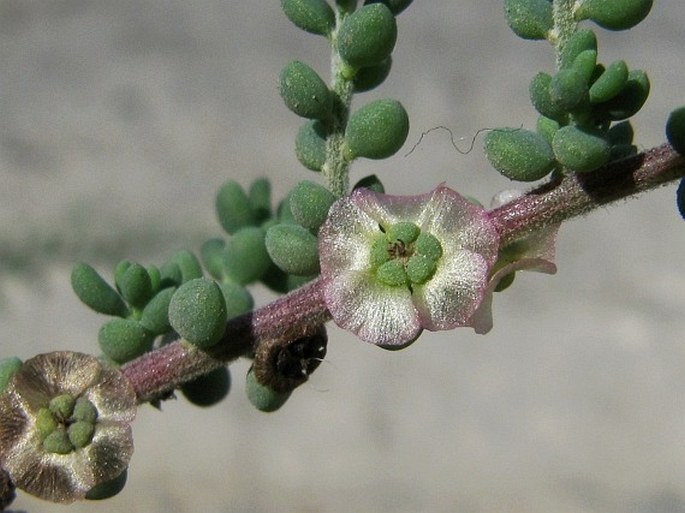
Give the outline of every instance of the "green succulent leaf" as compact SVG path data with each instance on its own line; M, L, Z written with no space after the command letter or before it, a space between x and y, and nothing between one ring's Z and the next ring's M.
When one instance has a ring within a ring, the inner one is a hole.
M392 64L392 57L388 55L388 57L376 65L360 68L354 76L352 81L354 90L357 93L368 91L377 87L386 79L390 72Z
M158 292L147 304L144 308L140 320L140 324L147 330L155 335L160 335L168 332L171 328L169 323L168 314L169 304L175 291L175 287L168 287Z
M612 145L626 144L628 145L632 144L634 136L634 131L630 121L625 121L612 125L607 134L607 138Z
M86 493L85 498L89 500L101 500L110 498L119 493L125 486L127 479L127 469L125 469L119 476L111 480L98 484Z
M585 81L580 73L571 67L570 69L563 69L559 71L553 76L549 86L550 96L553 103L561 110L570 111L579 105L586 97L588 89Z
M681 179L677 189L676 194L677 207L680 214L683 219L685 219L685 179Z
M132 319L112 319L101 326L98 336L98 342L101 349L106 356L118 363L124 363L140 356L151 349L153 343L154 335L143 327L143 325L137 321Z
M73 268L71 276L71 282L73 290L82 302L96 312L114 316L124 317L128 315L128 309L121 297L99 274L94 268L89 265L84 263L79 263Z
M174 330L187 341L201 348L207 348L212 346L223 336L227 319L226 303L222 291L215 282L204 278L198 278L187 282L177 289L169 304L169 321Z
M589 98L591 103L600 103L608 101L620 93L626 85L629 75L629 71L626 63L622 60L618 60L610 64L591 86L589 90Z
M224 282L219 285L225 299L227 314L227 318L231 319L237 316L245 313L251 311L254 306L254 301L252 296L246 288L236 283L230 282Z
M535 40L545 39L550 31L553 27L553 18L552 3L548 0L505 0L504 5L505 17L508 24L515 34L524 39Z
M578 6L575 12L575 19L580 20L590 19L602 27L611 30L626 30L632 28L643 20L649 13L653 4L653 0L583 0Z
M257 216L252 207L250 200L240 184L234 181L227 181L220 189L216 201L216 207L220 223L224 230L229 234L233 234L239 229L245 226L253 226L257 224Z
M330 206L335 202L336 198L328 189L316 183L309 181L301 181L293 189L290 196L290 205L293 216L297 223L306 228L315 234L326 219Z
M608 101L599 104L595 106L596 115L601 118L613 121L621 121L633 116L640 110L649 96L650 88L650 82L645 72L641 70L633 70L628 73L628 78L621 92Z
M197 406L204 407L212 406L222 401L228 394L230 390L231 382L230 374L228 368L224 367L220 367L212 371L182 385L181 391L186 398L192 403Z
M534 181L542 178L551 172L555 165L555 161L551 146L544 137L534 132L523 129L509 128L502 128L487 133L485 137L485 149L486 155L492 166L505 176L513 180L522 181Z
M335 15L332 9L325 0L281 0L281 6L288 19L299 28L307 32L322 35L328 35L333 29L335 25Z
M598 48L596 34L590 29L579 29L567 40L560 53L560 64L562 69L571 67L580 53L588 50L592 50L596 52Z
M364 4L367 5L375 3L382 3L386 5L391 11L394 15L398 15L403 11L411 4L413 0L365 0Z
M245 285L259 280L269 266L271 262L265 246L265 231L259 227L246 227L234 233L227 241L223 253L223 266L225 275L238 284Z
M611 149L611 145L603 134L594 131L582 129L574 125L569 125L559 129L555 134L552 146L556 158L562 165L571 170L582 173L592 171L600 167L609 161Z
M554 135L559 128L560 128L560 124L556 121L552 119L548 118L544 116L539 116L537 121L536 128L537 133L544 137L547 142L551 145Z
M293 61L284 67L279 76L279 91L287 107L294 113L302 117L310 119L327 119L331 113L333 102L333 97L326 84L312 68L299 61Z
M575 70L578 73L580 81L585 88L588 87L595 72L597 64L597 50L585 50L578 55L574 61L571 69Z
M394 48L397 37L397 27L395 17L390 9L384 3L366 5L344 18L337 35L337 49L343 60L351 66L357 68L378 65L388 57Z
M212 277L218 280L223 279L224 272L223 263L223 252L226 244L224 239L212 238L205 241L201 247L200 254L204 266Z
M268 229L266 236L266 248L273 262L286 273L302 276L318 274L319 270L319 264L317 239L308 229L296 224L279 224Z
M181 274L182 283L198 278L202 278L203 274L201 265L197 257L190 251L183 249L178 251L169 259L178 266Z
M667 121L666 128L666 135L669 142L674 149L681 154L685 154L685 107L681 107L671 112Z
M561 122L565 122L568 113L554 101L552 99L550 92L550 87L552 80L552 76L543 72L539 72L533 78L529 87L529 92L531 101L534 107L539 113L548 118Z
M19 371L22 365L22 361L17 357L8 357L0 360L0 393L5 388L7 384L14 374Z
M395 154L405 142L409 129L409 119L406 111L400 102L390 99L380 99L367 104L356 111L352 114L345 131L346 155L349 160L359 157L365 157L371 159L383 159Z
M324 124L317 120L309 120L299 130L295 142L295 150L297 158L303 166L312 171L319 172L323 166L326 160L326 139L328 135Z
M132 263L121 276L118 283L121 294L125 301L135 308L142 308L152 296L152 283L149 275L146 269L141 265L136 263Z
M282 407L290 396L292 392L277 392L259 382L256 377L252 369L247 372L246 381L246 394L251 404L260 411L265 412L272 412L277 410Z
M360 188L366 188L379 193L385 193L385 189L382 183L378 177L374 174L365 177L361 179L353 186L353 190Z

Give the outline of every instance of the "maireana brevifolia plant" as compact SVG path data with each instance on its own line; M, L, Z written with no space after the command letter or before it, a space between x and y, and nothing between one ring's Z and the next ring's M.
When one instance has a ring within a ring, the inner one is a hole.
M416 341L424 330L447 330L465 326L485 334L492 326L491 304L495 294L511 285L518 270L555 273L554 250L559 224L619 199L631 197L682 178L685 172L685 109L674 110L666 124L667 144L638 153L630 120L648 99L650 84L645 71L629 69L623 60L601 65L595 29L622 30L633 28L648 15L653 0L504 0L504 13L511 28L521 38L548 41L556 56L555 70L537 73L530 83L530 99L540 117L534 131L521 127L492 129L485 136L485 153L495 169L515 182L543 182L527 192L512 190L497 193L488 208L440 183L414 196L395 196L373 175L349 185L349 167L357 158L384 159L396 153L406 140L410 120L400 101L382 98L352 109L352 97L379 86L390 73L397 32L396 18L412 1L281 0L285 15L298 27L327 41L332 54L329 83L307 64L296 60L282 68L278 88L287 107L305 120L295 138L296 158L319 178L300 182L273 208L269 180L259 179L246 188L231 180L220 189L216 204L219 220L228 237L207 240L198 254L182 250L157 267L124 260L115 267L112 286L87 263L74 266L71 286L89 308L111 317L98 331L99 357L61 350L26 359L7 358L0 363L0 490L3 508L13 500L15 487L42 498L61 503L110 497L122 490L133 449L131 425L138 404L158 406L177 390L195 405L210 406L224 399L231 385L227 364L240 357L252 360L245 387L248 399L262 412L281 408L295 388L305 382L327 352L326 322L332 321L364 341L386 349L400 349ZM260 282L283 296L269 304L255 308L249 286ZM683 214L685 191L679 186L676 203Z

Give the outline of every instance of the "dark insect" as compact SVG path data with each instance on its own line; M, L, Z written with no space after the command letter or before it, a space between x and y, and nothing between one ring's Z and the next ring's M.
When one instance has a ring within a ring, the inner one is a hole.
M309 376L319 365L326 353L326 342L325 337L317 336L298 339L287 345L279 350L276 359L276 370L279 375L285 378L298 380Z

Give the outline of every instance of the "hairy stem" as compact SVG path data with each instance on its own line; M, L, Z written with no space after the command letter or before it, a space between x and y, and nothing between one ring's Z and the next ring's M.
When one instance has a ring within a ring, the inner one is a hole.
M175 342L148 353L122 366L122 372L131 382L135 390L139 402L146 402L162 397L165 393L198 376L209 372L245 354L255 351L258 345L266 341L296 339L307 327L322 325L332 318L325 306L320 288L320 282L316 280L263 307L230 320L227 324L223 338L209 350L200 350L183 340Z
M185 341L176 342L146 354L124 366L121 371L131 382L141 403L156 399L185 382L256 349L260 344L273 339L293 340L306 329L323 324L332 318L325 305L320 281L316 280L267 305L229 321L223 339L208 351L198 350ZM505 245L543 228L581 215L620 199L625 199L669 183L685 176L685 158L674 151L667 143L640 154L608 165L591 173L570 175L543 185L521 197L490 212L490 216L500 236L500 244Z
M561 53L567 41L577 29L577 23L574 19L573 14L573 7L576 0L553 0L553 18L554 26L553 31L554 37L553 44L555 48L557 69L561 68Z
M667 184L672 181L685 176L685 157L679 155L668 143L640 154L612 163L591 173L581 174L571 174L560 180L550 182L535 189L523 196L490 212L491 218L495 222L502 246L544 227L557 224L574 217L588 213L597 208L620 199L624 199Z
M329 128L330 132L326 142L326 159L321 171L327 182L329 190L337 197L341 197L347 194L349 186L349 170L350 164L343 156L344 134L348 119L353 93L352 81L347 75L351 72L339 56L336 47L337 33L342 21L347 14L339 5L336 12L336 28L331 35L330 41L331 47L331 88L334 98L332 117Z

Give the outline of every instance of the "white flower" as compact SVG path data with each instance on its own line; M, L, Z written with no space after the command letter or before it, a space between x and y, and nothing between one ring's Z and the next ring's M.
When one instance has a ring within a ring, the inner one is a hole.
M367 189L360 189L334 203L319 234L319 248L324 299L336 324L355 333L363 340L386 348L397 349L412 343L423 330L445 330L469 325L487 289L490 272L498 253L498 235L486 211L442 184L429 194L405 197L378 194Z
M97 358L85 354L65 351L39 355L26 361L0 395L0 466L6 470L17 487L35 496L55 502L68 503L84 498L86 493L97 484L114 479L126 469L133 451L133 445L130 424L136 414L136 395L129 382L115 368L102 364Z

